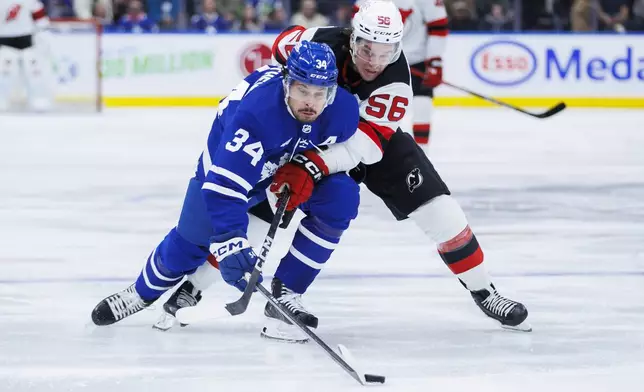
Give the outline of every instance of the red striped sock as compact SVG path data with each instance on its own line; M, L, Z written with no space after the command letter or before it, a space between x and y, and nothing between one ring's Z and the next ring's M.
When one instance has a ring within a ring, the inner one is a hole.
M468 225L463 231L449 241L439 244L438 249L440 256L453 273L457 275L470 270L479 265L483 262L484 256L476 238Z
M427 145L429 143L429 139L431 130L431 127L429 123L420 123L418 124L414 124L413 126L414 140L419 144Z

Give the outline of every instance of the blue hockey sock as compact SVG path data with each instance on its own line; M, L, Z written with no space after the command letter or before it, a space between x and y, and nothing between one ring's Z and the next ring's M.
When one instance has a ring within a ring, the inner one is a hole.
M163 243L156 248L148 258L147 261L135 283L135 288L138 293L144 300L149 301L158 299L163 293L171 288L181 280L184 274L182 273L173 273L169 271L163 266L160 252L159 251L163 245Z
M316 218L312 217L308 217L302 220L293 240L292 245L287 254L281 261L275 274L275 276L283 282L285 286L297 293L304 293L324 266L339 242L342 230L333 229Z

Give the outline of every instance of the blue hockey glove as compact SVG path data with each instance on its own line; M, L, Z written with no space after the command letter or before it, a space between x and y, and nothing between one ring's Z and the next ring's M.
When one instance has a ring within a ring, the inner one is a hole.
M244 233L240 231L234 231L221 235L211 237L210 252L214 255L218 262L220 272L224 281L242 291L246 288L247 282L244 278L245 273L252 273L256 262L257 258ZM260 284L263 280L261 274L258 281Z

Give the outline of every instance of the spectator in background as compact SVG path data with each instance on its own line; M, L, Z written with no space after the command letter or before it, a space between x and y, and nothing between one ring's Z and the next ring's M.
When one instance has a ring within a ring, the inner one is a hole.
M76 17L82 19L89 19L96 15L94 12L97 5L99 5L100 11L102 14L104 19L109 19L111 24L112 6L112 0L73 0L73 9Z
M191 19L191 27L196 30L212 33L230 31L233 26L233 21L221 15L217 11L217 4L215 0L203 0L201 14L193 15Z
M613 30L619 32L625 32L624 22L625 24L629 18L629 0L600 0L599 5L598 14L600 25L603 30Z
M481 30L491 31L492 32L511 31L513 28L513 12L504 7L500 2L491 4L490 10L484 17L481 23Z
M95 2L92 12L92 16L96 19L98 23L105 26L111 24L113 20L112 7L112 2L108 0L104 1L100 0Z
M552 2L548 0L531 0L529 1L522 2L521 9L522 13L521 17L522 25L522 29L525 31L535 30L540 31L553 29L553 24L547 10Z
M287 27L288 19L286 12L284 8L281 3L276 3L276 4L269 13L264 23L264 27L265 31L269 31L280 32Z
M635 0L633 4L633 9L632 7L633 15L633 19L627 23L627 29L632 30L640 31L644 30L644 0Z
M263 30L263 26L258 17L255 7L247 4L244 9L243 13L243 17L241 21L237 26L236 30L248 32L260 32Z
M303 0L300 7L300 11L294 14L291 19L291 24L300 25L306 28L325 26L329 25L329 19L323 15L317 12L317 2L314 0Z
M169 1L164 1L161 5L161 15L159 25L160 31L171 31L176 29L176 25L172 10L174 5Z
M113 0L113 20L116 24L127 14L128 8L128 0Z
M579 32L589 32L595 30L594 15L594 8L592 2L594 0L575 0L572 7L571 12L571 21L572 31Z
M251 7L254 8L255 15L261 25L263 21L264 21L273 10L275 8L279 6L283 7L282 0L245 0L245 8Z
M138 0L130 0L127 14L122 17L118 22L118 28L123 31L135 33L157 31L158 29L154 22L148 19L147 15L143 10L142 2Z
M339 4L336 9L331 19L330 25L335 26L346 27L350 27L353 13L352 6L351 4L346 3L344 4Z
M54 0L42 1L45 6L47 13L50 18L64 18L75 17L74 6L73 8L72 0Z
M457 31L474 31L478 30L479 24L476 17L476 11L472 1L464 0L453 0L448 8L450 16L449 21L450 29Z

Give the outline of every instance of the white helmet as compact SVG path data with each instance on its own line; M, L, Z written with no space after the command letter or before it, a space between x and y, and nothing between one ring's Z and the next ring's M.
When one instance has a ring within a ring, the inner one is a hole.
M404 26L400 12L394 3L390 0L366 0L360 6L352 21L353 30L350 44L352 51L352 55L356 57L356 43L360 38L368 41L386 44L393 44L394 51L389 63L395 62L399 57L402 50L402 39Z

